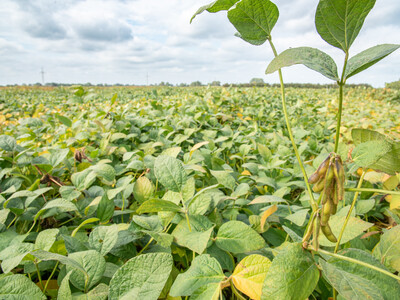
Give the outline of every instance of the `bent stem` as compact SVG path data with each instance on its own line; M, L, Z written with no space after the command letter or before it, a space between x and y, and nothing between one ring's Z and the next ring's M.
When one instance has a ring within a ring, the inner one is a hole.
M308 181L308 177L302 161L297 148L293 135L287 110L286 104L284 84L281 69L278 70L279 75L281 90L282 106L285 120L289 136L291 142L298 162L301 169L310 199L310 204L313 211L316 211L318 207L315 201L311 187ZM268 40L273 52L275 57L279 56L270 37Z
M357 191L354 196L353 201L350 208L348 212L344 223L341 229L336 245L334 251L334 253L337 253L345 228L346 227L352 212L352 210L353 210L359 194L359 192ZM357 185L357 188L360 188L363 182L366 172L364 170L361 176Z

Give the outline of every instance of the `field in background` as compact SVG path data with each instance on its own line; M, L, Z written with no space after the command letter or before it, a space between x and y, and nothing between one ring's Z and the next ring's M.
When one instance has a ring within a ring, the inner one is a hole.
M172 253L174 260L171 276L160 296L166 298L177 274L189 268L194 257L207 258L202 253L209 253L226 272L231 272L246 253L260 249L266 261L286 240L298 241L304 233L309 210L309 204L300 170L295 160L285 125L278 88L168 87L163 88L141 87L101 88L74 87L60 88L34 88L14 87L0 89L0 254L3 272L29 274L30 279L43 290L41 282L29 251L40 249L79 260L88 256L97 268L86 266L91 282L90 286L83 285L83 277L75 270L71 277L71 291L78 297L87 292L106 300L110 286L119 284L123 263L144 253ZM309 175L333 149L337 90L332 89L300 89L288 88L287 101L295 139ZM344 112L342 126L343 139L338 151L346 161L348 172L347 186L354 186L358 177L351 155L352 143L351 128L366 128L375 130L400 140L400 103L398 91L388 89L352 88L345 90ZM354 215L349 222L351 237L343 238L347 246L370 251L379 241L379 235L373 233L362 239L358 238L366 230L376 232L391 225L399 204L369 192L362 192ZM65 259L59 266L54 259L37 263L42 278L50 279L45 294L55 297L67 271L72 270ZM389 188L386 181L390 177L371 171L362 187ZM346 193L346 198L335 218L343 221L354 193ZM222 235L227 222L241 238L232 242ZM160 155L176 158L167 167L157 160ZM313 295L325 299L330 292L320 286ZM276 209L267 220L261 218L270 206ZM324 247L333 246L323 235L319 242ZM191 224L193 232L187 229L186 221ZM332 228L337 236L340 227ZM229 291L224 290L225 296L229 298Z

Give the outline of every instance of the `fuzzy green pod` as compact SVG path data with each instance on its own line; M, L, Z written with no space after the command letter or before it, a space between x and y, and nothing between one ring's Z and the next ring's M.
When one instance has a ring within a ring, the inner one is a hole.
M337 241L337 239L331 230L330 226L328 225L330 224L327 224L324 226L321 225L321 230L327 239L333 243L336 243Z

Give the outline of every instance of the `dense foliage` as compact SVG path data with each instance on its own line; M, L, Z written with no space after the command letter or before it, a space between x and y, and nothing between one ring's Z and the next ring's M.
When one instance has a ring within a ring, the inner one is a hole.
M275 88L103 88L70 88L40 89L5 88L0 90L0 258L1 263L0 294L9 299L44 299L48 297L64 299L182 299L187 295L192 299L244 299L281 299L329 298L333 286L344 298L399 299L400 285L397 280L373 269L333 257L303 250L301 243L311 211L300 169L294 158L283 118L279 90ZM361 193L343 236L340 255L374 266L391 274L400 271L399 238L399 178L394 174L369 171L361 187L398 191L389 196L367 191ZM394 92L383 89L359 88L345 90L342 136L339 152L346 161L347 177L346 187L354 187L362 166L378 163L375 155L369 162L358 135L350 130L355 127L377 130L393 137L388 142L398 145L400 124L398 118L399 104L388 102ZM286 94L297 146L310 176L333 148L336 89L288 89ZM335 216L331 217L330 224L336 236L344 221L355 193L348 191ZM335 245L320 235L321 252Z

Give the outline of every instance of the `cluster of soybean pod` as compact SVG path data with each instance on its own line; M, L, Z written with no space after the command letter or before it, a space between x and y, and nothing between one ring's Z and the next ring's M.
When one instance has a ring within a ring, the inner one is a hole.
M313 215L313 220L311 221L305 237L306 243L313 233L313 244L315 249L318 249L318 238L320 230L321 230L328 240L336 244L337 240L330 227L328 222L330 218L330 216L336 214L338 203L344 199L344 191L345 173L341 156L332 152L328 156L321 164L318 168L309 178L309 183L314 184L313 191L317 193L322 192L321 196L322 208L318 210L316 214Z

